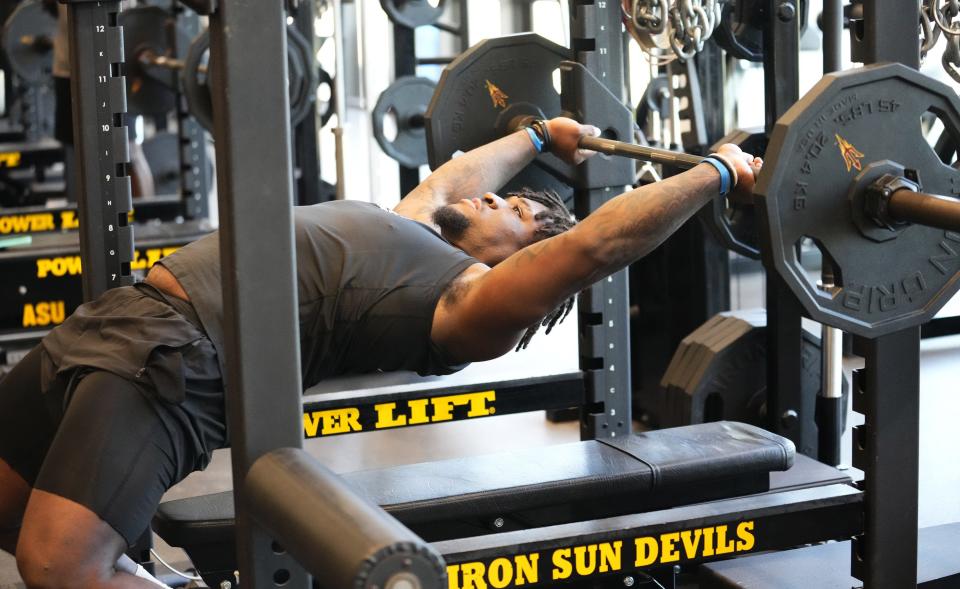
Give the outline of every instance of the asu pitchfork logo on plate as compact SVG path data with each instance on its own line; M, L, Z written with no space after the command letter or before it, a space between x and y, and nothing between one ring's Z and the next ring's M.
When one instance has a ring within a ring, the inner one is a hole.
M835 134L837 144L844 159L847 171L850 172L852 168L861 171L862 169L862 163L860 160L864 157L863 153L859 151L850 143L838 134Z
M507 95L494 84L488 80L485 80L487 89L490 95L492 101L495 108L505 108L507 105L506 99L510 97Z

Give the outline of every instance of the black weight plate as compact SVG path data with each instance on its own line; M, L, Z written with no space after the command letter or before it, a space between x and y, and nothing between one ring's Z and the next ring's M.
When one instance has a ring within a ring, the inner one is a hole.
M309 41L293 28L288 26L287 31L288 85L290 100L291 126L295 126L309 115L310 109L316 99L316 91L318 83L318 75ZM208 74L211 70L208 63L210 39L209 30L205 29L190 44L180 76L181 84L189 112L208 131L213 132L213 116ZM207 73L200 72L200 67L208 67Z
M720 21L713 35L717 45L734 57L754 62L763 62L763 31L766 26L765 3L752 0L734 0L723 7ZM808 17L808 0L799 0L797 7L799 13L801 37L806 29Z
M674 385L682 378L683 368L685 365L685 356L691 348L694 340L700 337L701 333L711 328L716 324L721 321L721 315L715 315L695 330L682 339L675 352L661 380L661 386L665 387Z
M768 229L770 259L814 320L866 337L876 337L928 321L960 289L960 234L916 225L900 228L894 238L879 242L864 235L856 225L857 217L848 195L862 169L866 174L885 160L918 172L923 191L953 197L960 195L960 172L942 163L921 132L921 118L928 110L937 114L950 134L960 138L960 100L951 88L902 65L879 65L827 75L798 103L788 110L775 126L755 192L762 222ZM796 246L802 237L812 238L837 271L839 286L830 293L823 292L802 268Z
M655 76L648 84L640 101L637 106L635 114L635 120L641 129L649 129L649 121L653 113L657 113L658 117L664 117L669 116L669 110L668 106L670 93L668 85L670 83L667 76Z
M767 349L766 314L763 309L748 309L723 313L715 316L685 338L671 361L671 366L686 365L687 373L675 371L671 378L665 378L661 383L658 427L671 427L720 420L740 421L766 428ZM801 352L801 385L804 397L811 408L821 386L820 339L804 330ZM816 435L811 435L801 441L798 451L810 456L816 456ZM814 412L800 409L805 422L804 431L815 432ZM678 355L688 353L690 349L700 350L702 357L698 363L678 359ZM850 391L845 384L843 392L845 405Z
M53 55L52 44L57 28L57 19L44 9L40 0L25 0L11 13L4 23L1 40L6 64L12 72L27 84L40 84L49 80L52 74Z
M410 28L433 24L440 18L444 10L444 0L438 0L434 6L429 0L380 0L381 6L394 23Z
M427 163L427 148L424 127L424 114L437 85L432 80L420 77L406 76L397 79L380 95L372 112L372 120L374 137L386 154L407 168L416 168ZM392 114L396 122L396 135L392 141L386 137L384 127L385 119Z
M290 102L290 118L292 127L297 126L311 114L317 97L316 91L318 85L316 59L311 43L305 36L292 26L287 26L287 35L288 79Z
M213 129L213 116L208 74L200 71L201 67L207 67L210 41L209 30L205 29L190 44L184 62L184 69L180 72L181 85L188 110L201 126L211 133Z
M508 134L519 119L530 115L540 118L551 118L561 114L560 97L554 85L554 72L562 61L570 58L570 51L533 33L525 33L481 41L462 54L445 68L426 114L426 127L430 167L435 169L453 157L457 151L467 151ZM571 181L573 169L551 154L541 154L533 164L562 181ZM528 172L523 170L514 183L538 189L543 185L525 181Z
M151 54L158 56L176 57L175 46L171 46L170 25L178 21L169 11L156 6L143 6L122 11L118 15L118 24L123 27L125 70L127 85L127 109L130 114L160 115L174 110L176 106L177 72L171 69L143 64L140 60L141 56ZM174 29L179 46L186 46L189 37L181 26L176 25Z
M326 86L329 92L328 97L325 101L320 100L318 95L318 114L320 118L320 127L324 126L331 118L335 112L335 88L333 78L327 71L322 68L317 68L318 89L322 86Z
M763 19L762 12L756 7L751 6L752 10L747 9L744 5L744 0L736 0L736 2L726 4L722 10L720 22L714 32L713 37L718 45L734 57L754 62L763 62Z
M687 355L687 359L678 386L685 388L689 387L691 382L698 380L709 366L715 354L715 349L724 342L734 338L740 328L740 322L730 317L724 317L723 321L717 325L700 339L691 342Z
M147 162L152 174L155 188L155 193L159 195L172 195L179 194L181 189L180 184L181 179L179 149L180 143L177 135L169 132L161 132L144 141L142 147Z
M709 231L722 245L735 252L751 259L760 259L759 226L755 209L752 205L732 203L725 197L717 195L713 201L699 212L699 217ZM762 130L752 130L736 129L721 139L710 150L717 151L721 145L728 143L737 144L744 152L760 156L765 152L767 140Z

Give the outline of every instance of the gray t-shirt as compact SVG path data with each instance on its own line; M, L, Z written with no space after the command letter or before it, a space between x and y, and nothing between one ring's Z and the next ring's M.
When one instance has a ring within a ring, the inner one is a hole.
M429 339L434 311L449 282L477 261L443 239L429 227L367 203L355 201L337 201L306 207L296 207L294 213L301 363L303 387L309 387L323 379L337 375L380 371L411 370L423 374L448 374L464 367L452 365ZM159 262L174 274L190 298L223 363L223 318L219 258L219 238L216 232L178 250Z

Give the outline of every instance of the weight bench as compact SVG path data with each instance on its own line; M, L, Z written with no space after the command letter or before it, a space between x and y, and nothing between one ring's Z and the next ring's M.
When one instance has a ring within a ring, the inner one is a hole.
M643 433L618 440L587 441L487 455L349 473L340 475L358 495L381 507L428 542L635 513L768 491L771 471L785 471L794 463L794 447L791 441L749 425L732 422L715 422ZM235 569L233 493L223 493L164 502L153 520L154 530L170 545L183 548L209 584L231 578Z

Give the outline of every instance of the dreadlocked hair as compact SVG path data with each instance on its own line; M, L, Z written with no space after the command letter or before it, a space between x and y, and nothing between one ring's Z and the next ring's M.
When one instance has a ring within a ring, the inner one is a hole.
M577 221L574 215L568 210L560 196L552 190L536 191L526 187L517 191L509 193L508 197L514 196L526 199L543 205L548 210L538 213L534 219L540 222L534 234L533 243L558 235L572 228ZM568 316L573 307L576 297L572 296L562 303L545 317L528 328L514 350L517 351L526 348L541 326L546 326L545 333L549 334L554 327Z

